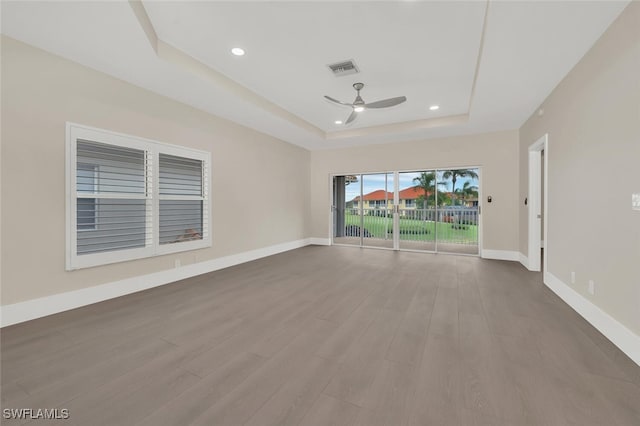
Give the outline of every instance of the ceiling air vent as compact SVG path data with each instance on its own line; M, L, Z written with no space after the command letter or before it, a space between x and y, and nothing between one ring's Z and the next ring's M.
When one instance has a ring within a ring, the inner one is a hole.
M359 73L359 70L353 60L347 60L327 65L331 70L335 76L344 76Z

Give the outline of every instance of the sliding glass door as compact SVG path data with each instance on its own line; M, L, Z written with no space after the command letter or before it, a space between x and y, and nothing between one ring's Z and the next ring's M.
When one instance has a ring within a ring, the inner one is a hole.
M363 192L362 198L362 220L361 225L362 245L366 247L375 247L394 248L393 237L393 214L394 196L393 173L381 173L379 174L367 174L361 175Z
M366 247L394 248L393 237L393 215L394 195L393 191L394 173L378 173L376 174L367 174L334 176L333 181L333 242L337 244L356 245Z
M342 244L393 249L468 254L479 254L479 168L474 168L460 169L442 169L335 176L333 180L333 244Z
M333 226L333 243L336 244L362 246L360 231L362 220L361 204L360 200L362 192L362 180L360 175L344 175L333 177L333 202L332 206Z
M438 186L436 208L436 252L467 254L479 254L479 168L467 168L465 169L442 169L435 172Z
M434 171L427 170L418 172L405 172L399 173L398 224L399 248L407 250L419 250L436 252L436 228L434 223L436 218L435 199L436 180Z

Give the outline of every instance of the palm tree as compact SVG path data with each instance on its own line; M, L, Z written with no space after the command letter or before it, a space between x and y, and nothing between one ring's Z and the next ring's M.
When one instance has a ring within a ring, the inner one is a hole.
M456 194L460 194L462 196L462 200L466 200L467 198L476 197L478 196L478 187L474 185L471 185L471 181L467 181L463 184L463 188L460 188L456 190Z
M474 179L478 179L478 174L474 170L470 169L452 169L444 171L443 176L444 179L448 179L451 178L452 184L452 194L455 194L456 192L455 188L458 177L468 177Z
M358 177L354 175L346 175L345 178L345 186L349 185L350 183L354 183L358 182Z
M427 207L427 200L435 200L435 186L436 176L435 172L422 172L419 176L414 178L413 181L416 185L415 189L420 188L424 191L424 195L420 196L423 200L425 210ZM446 183L443 182L437 182L438 185L442 185ZM439 198L442 193L438 190L438 194Z

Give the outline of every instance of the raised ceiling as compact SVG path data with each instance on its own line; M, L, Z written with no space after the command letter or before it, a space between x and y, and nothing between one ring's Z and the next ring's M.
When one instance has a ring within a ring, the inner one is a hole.
M427 2L413 1L391 2L141 2L2 2L2 33L166 96L309 149L391 142L519 128L625 7L628 1L577 2ZM366 101L405 95L408 102L389 109L364 111L351 126L335 125L334 120L345 120L351 109L326 102L324 94L350 103L356 96L351 84L362 81L366 86L361 94ZM361 73L336 78L326 64L354 58ZM230 49L239 45L248 53L242 57L231 56ZM430 105L440 105L440 110L430 111Z

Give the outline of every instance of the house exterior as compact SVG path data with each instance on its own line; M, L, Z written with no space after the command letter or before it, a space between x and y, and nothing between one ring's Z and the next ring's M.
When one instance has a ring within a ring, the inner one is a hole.
M365 211L385 208L389 209L393 209L393 192L387 192L383 190L377 190L364 195L360 201L361 196L356 196L352 201L354 210L362 207ZM421 197L425 197L425 192L423 188L419 186L413 186L399 191L399 210L413 210L417 209L417 200ZM473 207L478 205L478 199L475 197L464 200L461 204L465 207ZM451 197L451 192L446 194ZM431 195L428 191L427 196ZM362 206L360 205L362 200Z
M362 198L363 206L360 205L360 196L355 197L353 200L353 208L374 209L389 208L390 210L393 206L393 192L387 192L383 190L377 190L364 195ZM418 198L425 195L424 189L418 186L414 186L403 190L399 192L399 209L416 209L416 202Z

